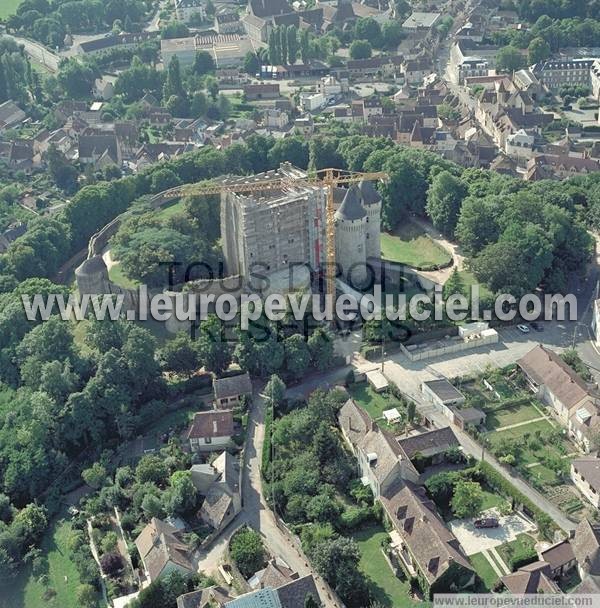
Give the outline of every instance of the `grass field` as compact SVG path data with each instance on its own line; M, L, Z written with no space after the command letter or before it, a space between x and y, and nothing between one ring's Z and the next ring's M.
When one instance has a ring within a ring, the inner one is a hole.
M381 245L382 255L384 259L416 267L447 264L451 258L450 253L445 250L425 235L424 231L412 224L404 224L397 227L393 234L387 233L381 233Z
M525 404L499 410L487 412L486 421L486 428L491 431L506 426L536 419L541 416L540 412L531 404Z
M404 409L401 402L390 393L378 393L374 392L368 383L361 383L350 386L349 391L355 400L369 415L373 420L377 420L383 417L383 411L397 407L401 414Z
M483 553L477 553L469 557L469 558L478 575L482 580L486 591L490 591L499 578L486 557Z
M460 270L458 273L461 280L464 286L468 288L473 285L478 284L479 286L479 295L480 299L487 297L487 298L492 297L493 294L487 286L479 282L477 278L471 272L464 270Z
M14 14L20 4L21 4L22 0L0 0L0 18L4 18Z
M550 441L548 435L555 429L547 420L540 420L511 429L489 432L484 435L491 445L495 445L499 442L507 438L514 439L520 442L522 446L522 453L519 459L520 463L525 464L529 464L538 462L545 456L556 456L560 457L567 453L573 451L573 446L567 441L562 439L564 451L559 450L555 441ZM525 436L527 433L530 437L534 437L539 430L540 435L539 438L540 448L534 451L530 449L525 440ZM548 470L547 478L552 473ZM541 468L539 472L542 476Z
M63 519L59 519L52 524L42 543L42 556L47 559L48 571L48 583L46 587L32 576L29 569L21 576L7 589L3 589L0 593L0 608L79 608L76 591L79 584L79 576L74 564L69 558L68 542L72 532L70 521ZM49 594L48 589L54 592Z
M131 279L125 275L119 262L115 262L112 266L109 271L109 279L118 285L124 288L131 288L135 289L139 284L139 283Z
M179 201L162 208L155 213L155 217L161 220L161 221L165 221L169 218L175 215L184 211L184 205L183 201Z
M408 582L398 579L393 573L382 552L381 543L388 535L381 526L373 526L355 533L353 537L359 545L361 556L359 567L368 578L373 596L381 605L387 608L406 608L425 604L414 601L409 597L410 586Z
M499 507L507 502L503 497L496 493L493 493L487 490L483 489L483 501L481 511L493 508Z

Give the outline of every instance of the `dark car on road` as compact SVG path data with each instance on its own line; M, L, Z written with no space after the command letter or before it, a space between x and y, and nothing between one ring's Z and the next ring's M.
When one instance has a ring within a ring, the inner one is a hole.
M481 518L483 519L478 519L474 521L475 528L495 528L499 526L499 521L495 518Z
M533 329L539 332L542 332L544 329L543 325L537 322L531 322L530 324Z

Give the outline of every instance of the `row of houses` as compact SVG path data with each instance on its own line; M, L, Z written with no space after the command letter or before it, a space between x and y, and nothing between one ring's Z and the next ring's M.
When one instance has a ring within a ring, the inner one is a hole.
M538 551L538 560L520 568L515 572L502 577L502 582L511 594L558 594L562 593L558 583L566 578L576 571L582 582L573 590L572 594L597 594L600 590L600 525L584 519L577 527L572 538L563 540L548 547L541 547Z
M364 484L370 486L376 499L382 504L387 518L392 527L390 534L393 555L410 579L419 580L430 595L436 592L452 592L467 588L475 582L474 572L459 542L443 522L421 484L424 466L443 462L448 451L459 448L459 442L450 427L433 430L399 439L377 424L350 398L341 408L338 415L339 426L346 442L357 459L359 471Z

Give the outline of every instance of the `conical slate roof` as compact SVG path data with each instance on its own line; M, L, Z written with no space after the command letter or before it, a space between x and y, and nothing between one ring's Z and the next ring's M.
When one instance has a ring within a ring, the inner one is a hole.
M360 201L360 191L356 185L352 185L348 190L339 209L336 212L336 217L346 220L356 220L364 218L366 216L366 212Z
M373 186L372 182L363 180L359 183L359 187L362 199L363 205L370 205L375 204L381 202L381 196Z
M75 271L78 276L85 275L97 274L95 273L107 271L107 267L101 255L97 255L92 257L85 260Z

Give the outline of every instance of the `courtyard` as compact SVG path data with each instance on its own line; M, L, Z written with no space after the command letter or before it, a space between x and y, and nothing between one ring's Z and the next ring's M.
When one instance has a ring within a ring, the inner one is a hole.
M496 509L489 509L477 517L493 516L498 519L500 525L496 528L489 528L479 529L474 526L474 519L454 519L448 523L449 528L455 535L461 544L465 552L469 556L480 552L497 548L505 543L513 541L521 534L534 532L536 528L535 524L519 514L500 515Z

